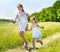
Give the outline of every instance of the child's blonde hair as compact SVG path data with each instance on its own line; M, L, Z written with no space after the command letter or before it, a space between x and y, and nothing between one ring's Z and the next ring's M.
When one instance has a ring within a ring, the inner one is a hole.
M36 18L37 17L33 16L29 19L32 20L36 21L34 22L37 23Z

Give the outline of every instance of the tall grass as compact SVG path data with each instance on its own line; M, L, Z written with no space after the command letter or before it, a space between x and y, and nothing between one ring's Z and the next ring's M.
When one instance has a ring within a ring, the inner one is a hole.
M44 47L39 50L35 51L38 52L60 52L60 38L56 40L52 43Z
M0 52L4 51L5 50L14 48L22 45L22 40L21 42L20 36L18 30L18 25L17 24L9 23L2 23L4 24L0 23ZM44 38L48 36L50 36L55 33L58 32L60 32L60 23L58 22L45 22L41 23L41 24L42 24L46 27L43 29L41 29L43 36L42 38ZM28 42L30 42L32 38L31 39L32 33L33 32L29 31L25 33L25 37ZM29 23L29 25L30 25L30 24ZM39 24L40 24L40 23L39 23Z
M43 39L44 38L48 36L50 36L56 33L56 32L60 32L60 23L58 22L47 22L43 23L40 24L43 24L45 28L43 29L41 29L43 35Z

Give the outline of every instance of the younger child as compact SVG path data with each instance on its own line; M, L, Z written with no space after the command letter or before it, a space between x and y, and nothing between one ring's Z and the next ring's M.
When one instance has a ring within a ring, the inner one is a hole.
M35 41L41 43L42 46L43 44L44 43L40 40L39 39L42 35L41 30L40 32L39 28L44 28L44 26L39 26L36 21L35 16L32 16L30 19L30 21L32 25L31 24L31 29L29 30L32 30L32 41L33 49L35 49Z

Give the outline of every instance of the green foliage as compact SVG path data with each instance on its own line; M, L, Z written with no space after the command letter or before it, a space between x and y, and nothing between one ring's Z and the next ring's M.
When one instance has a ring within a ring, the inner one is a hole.
M12 20L8 19L0 19L0 22L12 22Z
M49 22L47 21L52 22L60 22L60 1L56 1L53 6L46 8L42 9L42 11L33 13L31 16L36 16L37 21L40 22ZM29 17L28 19L30 19Z
M60 7L60 1L56 1L53 6L55 9L59 9Z

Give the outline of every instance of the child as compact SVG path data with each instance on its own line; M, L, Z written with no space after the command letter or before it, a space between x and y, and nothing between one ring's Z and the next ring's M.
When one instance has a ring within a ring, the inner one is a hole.
M19 30L20 36L24 44L24 48L27 48L27 41L25 40L24 33L28 28L28 22L27 17L28 13L27 15L23 8L23 5L22 4L18 4L17 7L18 11L19 11L16 16L15 21L12 22L15 23L15 22L19 23Z
M39 26L36 21L35 16L33 16L30 18L30 22L32 23L31 29L29 30L32 30L32 43L34 50L35 48L35 39L37 43L38 42L42 44L41 45L44 43L40 40L39 39L42 35L41 30L40 32L39 27L42 28L44 28L44 26Z

